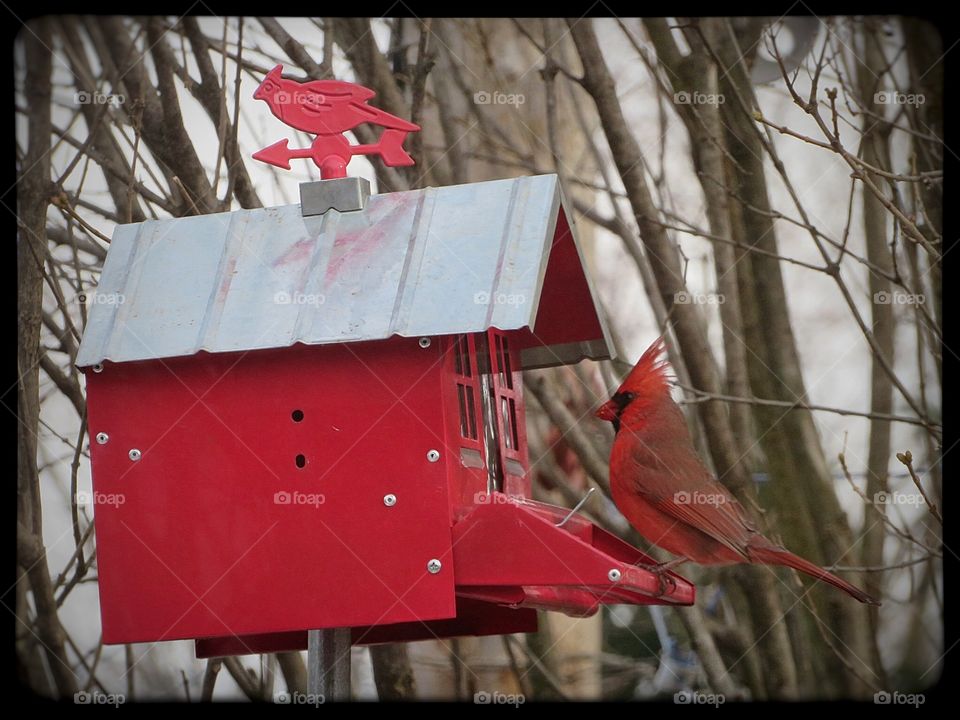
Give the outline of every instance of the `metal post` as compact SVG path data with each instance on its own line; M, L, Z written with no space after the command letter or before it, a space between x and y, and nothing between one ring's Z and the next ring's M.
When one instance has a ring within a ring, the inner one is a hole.
M351 700L351 628L337 628L335 629L313 630L308 631L308 693L315 696L322 696L324 702L345 702Z

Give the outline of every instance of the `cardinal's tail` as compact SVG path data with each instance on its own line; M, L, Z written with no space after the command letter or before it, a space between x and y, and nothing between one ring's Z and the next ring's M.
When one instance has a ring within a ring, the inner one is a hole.
M368 122L372 122L386 128L408 132L413 132L421 130L420 126L404 119L391 114L383 110L364 104L363 109L373 114L372 117Z
M758 548L750 547L749 554L752 561L757 563L773 565L781 565L795 569L819 580L824 581L842 590L862 603L880 606L880 602L850 583L823 569L815 564L784 549L775 547L764 547Z

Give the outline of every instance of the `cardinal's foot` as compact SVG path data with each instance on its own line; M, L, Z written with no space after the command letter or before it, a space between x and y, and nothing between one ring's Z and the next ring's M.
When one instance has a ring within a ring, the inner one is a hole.
M661 597L676 590L677 586L675 581L672 576L666 572L662 571L657 573L659 594L658 592L658 597Z
M641 561L634 563L635 566L645 569L651 572L660 573L666 572L688 561L688 558L684 557L678 557L668 561L652 564L648 564Z
M674 568L686 562L688 558L682 557L678 557L668 561L654 564L650 564L639 562L635 563L636 566L644 569L656 575L658 579L659 591L658 598L668 593L676 590L677 586L675 581L668 572Z

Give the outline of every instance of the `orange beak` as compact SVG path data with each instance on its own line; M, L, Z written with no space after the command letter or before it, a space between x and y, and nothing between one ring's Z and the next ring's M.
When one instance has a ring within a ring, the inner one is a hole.
M617 407L613 400L610 400L605 403L595 412L595 416L603 420L611 422L617 417Z

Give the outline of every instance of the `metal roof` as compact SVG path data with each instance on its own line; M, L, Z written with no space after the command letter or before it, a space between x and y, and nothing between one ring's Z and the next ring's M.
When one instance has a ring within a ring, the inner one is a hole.
M522 356L525 367L540 367L610 357L607 333L568 218L556 174L372 195L362 211L303 217L299 204L120 225L115 230L76 362L81 368L105 361L122 362L191 355L201 350L218 353L290 346L295 343L320 344L384 339L393 336L429 336L483 331L493 326L505 330L528 330ZM539 307L549 269L553 275L550 307Z

